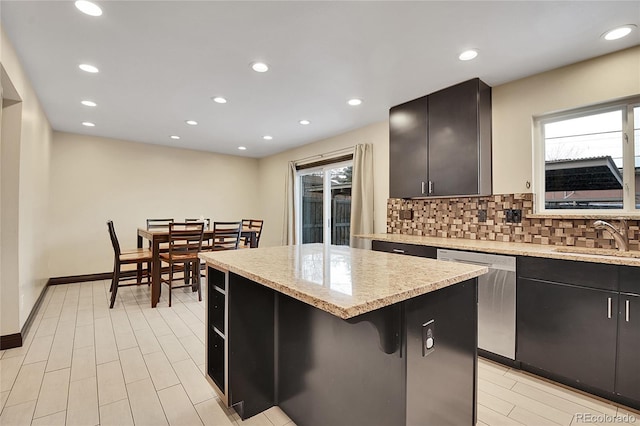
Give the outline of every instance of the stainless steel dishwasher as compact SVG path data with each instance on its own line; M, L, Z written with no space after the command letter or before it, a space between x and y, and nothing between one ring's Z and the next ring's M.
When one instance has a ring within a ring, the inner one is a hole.
M489 268L489 273L478 277L478 348L515 360L515 347L516 341L515 328L516 320L515 316L516 296L516 258L511 256L498 255L442 249L437 249L437 259L440 260L486 266Z

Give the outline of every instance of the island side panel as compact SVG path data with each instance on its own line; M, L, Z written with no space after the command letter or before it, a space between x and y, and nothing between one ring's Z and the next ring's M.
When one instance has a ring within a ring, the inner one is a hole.
M476 278L405 301L407 344L407 425L476 425L477 373L477 280ZM426 345L430 328L432 332L433 344L430 350Z
M398 304L345 320L284 295L278 294L278 333L279 337L278 354L278 404L297 425L405 425L405 361L402 347L402 307Z
M275 404L274 334L275 292L270 289L238 275L229 272L229 285L227 292L229 310L228 314L229 382L229 405L234 407L242 419L251 417L269 408Z

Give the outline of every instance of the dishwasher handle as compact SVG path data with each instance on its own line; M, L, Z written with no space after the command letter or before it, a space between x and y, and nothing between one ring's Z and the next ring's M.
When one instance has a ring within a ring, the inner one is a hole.
M438 260L449 261L456 263L469 264L471 265L482 266L486 267L491 268L494 266L492 263L488 263L473 261L468 260L448 259L443 258Z

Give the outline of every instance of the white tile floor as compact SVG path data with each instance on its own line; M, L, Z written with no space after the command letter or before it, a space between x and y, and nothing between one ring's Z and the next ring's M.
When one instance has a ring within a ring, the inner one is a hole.
M174 291L172 308L168 308L165 291L157 309L149 308L149 295L147 286L120 288L115 309L108 310L108 281L55 286L48 289L23 347L0 352L0 424L9 426L34 425L214 425L293 426L292 422L277 406L243 422L233 411L223 407L204 377L204 304L198 302L196 294L183 290ZM478 425L578 425L588 416L633 414L640 426L640 414L630 412L611 404L485 360L479 360Z

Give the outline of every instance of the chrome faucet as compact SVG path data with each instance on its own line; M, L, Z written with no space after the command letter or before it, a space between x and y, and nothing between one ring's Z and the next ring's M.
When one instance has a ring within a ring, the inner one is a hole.
M628 251L628 240L627 225L626 220L622 219L620 222L620 229L616 229L613 225L605 221L599 220L595 221L593 225L595 229L604 229L610 232L613 237L615 241L619 251Z

